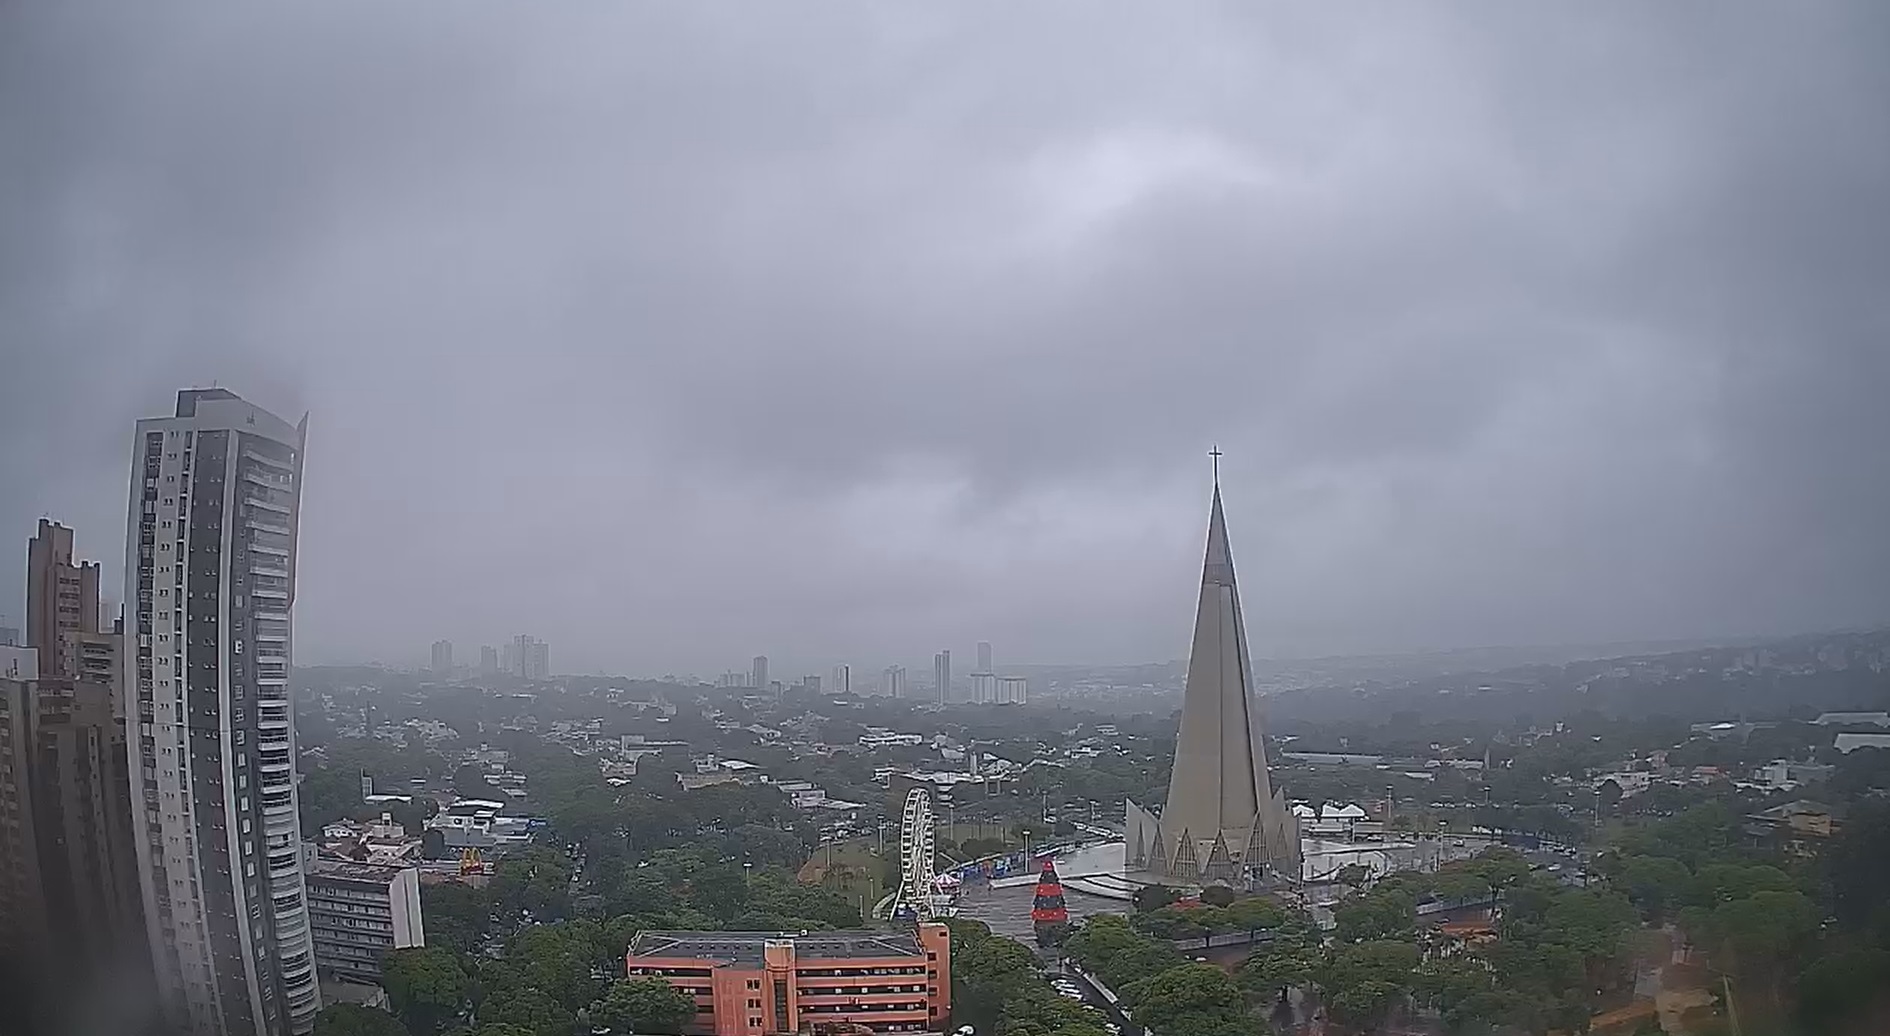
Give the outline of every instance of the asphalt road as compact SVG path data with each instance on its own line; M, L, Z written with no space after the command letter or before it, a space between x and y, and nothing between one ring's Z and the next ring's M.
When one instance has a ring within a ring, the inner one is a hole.
M967 884L962 891L959 904L959 916L980 921L990 926L994 933L1032 944L1034 932L1030 917L1035 891L1035 884L1006 888L992 888L988 886ZM1131 908L1129 903L1081 893L1065 888L1064 893L1066 906L1073 922L1097 914L1127 914Z

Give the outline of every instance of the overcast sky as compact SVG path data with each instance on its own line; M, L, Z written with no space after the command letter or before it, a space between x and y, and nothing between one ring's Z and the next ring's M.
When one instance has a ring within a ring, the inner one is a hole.
M1254 652L1281 655L1796 631L1890 619L1890 5L1856 4L696 4L7 5L0 17L0 525L0 584L18 587L35 518L67 521L118 597L132 421L169 412L176 388L217 382L309 428L297 621L298 660L418 662L439 636L468 654L521 630L550 640L556 670L714 673L766 652L788 678L844 659L866 669L995 641L999 661L1155 661L1185 654L1210 495L1207 449L1216 442Z

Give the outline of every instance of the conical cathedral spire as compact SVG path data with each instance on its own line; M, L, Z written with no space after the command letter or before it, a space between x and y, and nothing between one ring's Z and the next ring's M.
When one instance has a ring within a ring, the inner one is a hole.
M1214 487L1203 572L1203 585L1227 586L1230 590L1236 586L1220 490L1218 483Z
M1143 868L1161 875L1196 880L1229 880L1264 863L1297 870L1298 842L1296 827L1281 798L1272 792L1264 749L1264 731L1255 706L1246 636L1219 483L1216 472L1193 639L1189 659L1175 763L1164 811L1157 821L1131 802L1129 844L1154 845L1159 834L1165 858L1145 858Z

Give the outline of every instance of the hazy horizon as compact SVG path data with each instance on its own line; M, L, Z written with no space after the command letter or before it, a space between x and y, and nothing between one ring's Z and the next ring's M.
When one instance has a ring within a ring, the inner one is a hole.
M1709 639L1872 626L1890 613L1890 110L1890 9L1877 4L1275 7L1203 4L1109 11L1062 5L675 7L437 10L344 2L289 10L13 5L0 12L0 487L0 610L19 623L26 541L40 515L67 523L118 599L133 421L170 412L176 389L216 382L287 418L310 412L296 624L296 661L417 664L440 637L465 661L517 632L549 641L553 671L714 675L767 653L784 679L806 660L849 660L866 683L893 658L922 686L939 647L966 673L980 639L1005 663L1135 664L1187 652L1216 446L1254 656L1384 655L1468 647Z

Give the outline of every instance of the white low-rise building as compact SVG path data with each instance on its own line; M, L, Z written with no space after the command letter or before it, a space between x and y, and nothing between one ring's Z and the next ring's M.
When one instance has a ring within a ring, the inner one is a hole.
M388 950L424 946L424 933L417 868L391 867L317 858L309 867L306 876L308 915L316 969L321 979L379 984L381 976L381 959Z
M1880 727L1890 727L1890 712L1876 711L1872 712L1825 712L1812 721L1815 725L1834 726L1853 726L1872 725Z
M531 821L525 818L502 816L506 803L490 800L462 798L425 822L426 829L441 831L446 846L451 849L476 848L483 849L519 845L529 842L532 838Z
M1799 763L1781 759L1772 762L1754 772L1754 781L1767 790L1789 790L1806 783L1828 779L1835 768L1828 764L1815 764Z
M1644 771L1620 771L1606 774L1596 781L1595 787L1598 791L1602 784L1612 782L1620 789L1623 799L1645 791L1651 786L1652 774Z
M1846 732L1835 735L1833 748L1840 753L1847 754L1859 748L1890 748L1890 733L1860 733Z

